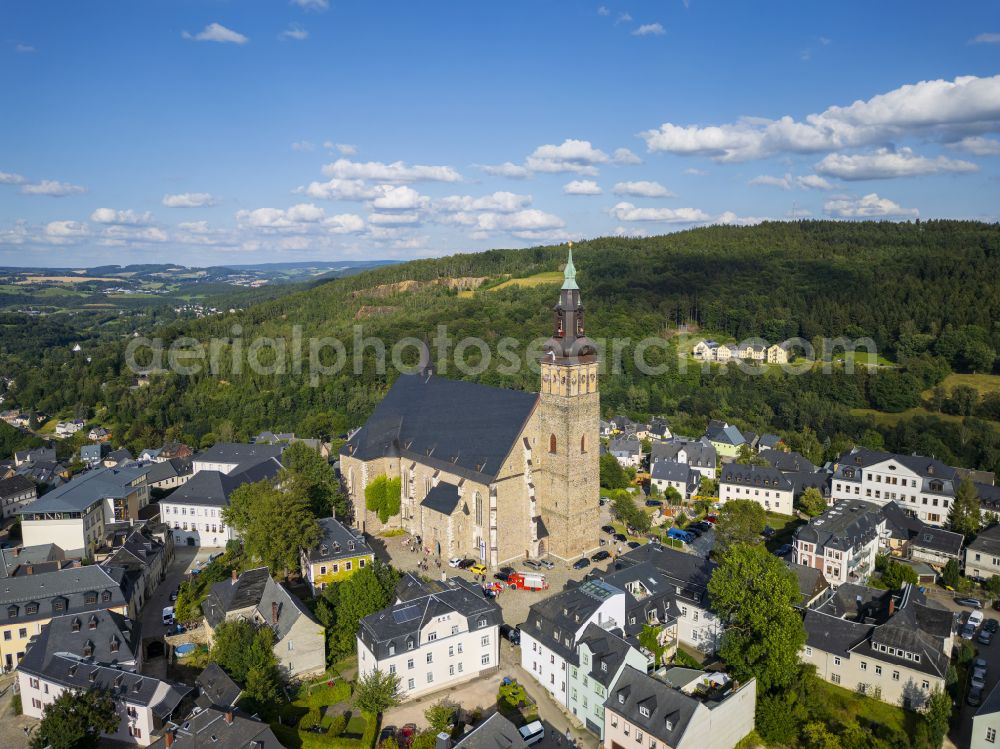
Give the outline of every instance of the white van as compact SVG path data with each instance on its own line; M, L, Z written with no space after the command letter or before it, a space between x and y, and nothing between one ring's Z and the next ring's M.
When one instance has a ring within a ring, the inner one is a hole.
M520 734L525 742L527 746L531 746L541 741L545 735L545 729L541 721L537 720L518 729Z
M968 623L978 628L982 624L984 619L983 612L977 609L971 612L968 619Z
M162 619L163 625L168 626L174 624L174 619L175 611L173 606L167 606L162 611Z

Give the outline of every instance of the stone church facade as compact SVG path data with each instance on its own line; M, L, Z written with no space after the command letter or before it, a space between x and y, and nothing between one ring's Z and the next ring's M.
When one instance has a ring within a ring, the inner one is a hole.
M366 424L340 450L341 473L354 509L355 526L373 534L386 528L400 528L422 537L424 546L445 560L453 556L475 558L494 568L523 559L550 556L569 561L599 548L599 418L598 363L595 345L584 335L584 312L570 251L559 302L554 309L554 332L543 348L540 393L525 393L439 377L429 370L399 377ZM365 487L379 475L401 479L400 513L384 525L365 506Z

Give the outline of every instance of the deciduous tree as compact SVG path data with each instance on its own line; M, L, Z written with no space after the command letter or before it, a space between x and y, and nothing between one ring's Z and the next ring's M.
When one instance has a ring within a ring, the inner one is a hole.
M376 669L358 679L355 689L355 705L364 712L372 716L378 716L386 710L399 704L401 695L399 676Z
M799 498L799 510L810 517L818 515L825 511L827 508L826 502L818 489L814 487L808 487Z
M66 690L44 709L42 720L31 738L31 749L96 749L101 742L101 733L113 733L119 728L120 720L113 697L106 689L93 689L86 691L77 692Z
M715 531L716 540L715 549L718 554L725 554L728 549L737 544L758 544L761 540L761 535L766 523L766 515L762 506L753 500L728 500L722 507L718 514L718 519L715 525Z

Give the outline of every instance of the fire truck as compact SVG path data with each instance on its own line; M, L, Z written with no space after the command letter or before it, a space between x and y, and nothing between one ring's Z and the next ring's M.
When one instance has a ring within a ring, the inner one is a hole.
M507 580L509 587L513 589L538 591L548 589L549 586L544 576L539 573L522 571L511 574Z

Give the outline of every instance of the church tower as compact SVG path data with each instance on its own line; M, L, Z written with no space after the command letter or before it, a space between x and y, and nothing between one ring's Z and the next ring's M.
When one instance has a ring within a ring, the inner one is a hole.
M538 451L540 512L548 534L545 552L570 561L599 547L599 419L598 362L596 346L585 334L584 313L570 246L559 302L554 306L554 334L544 345L544 355L540 363L541 377Z

